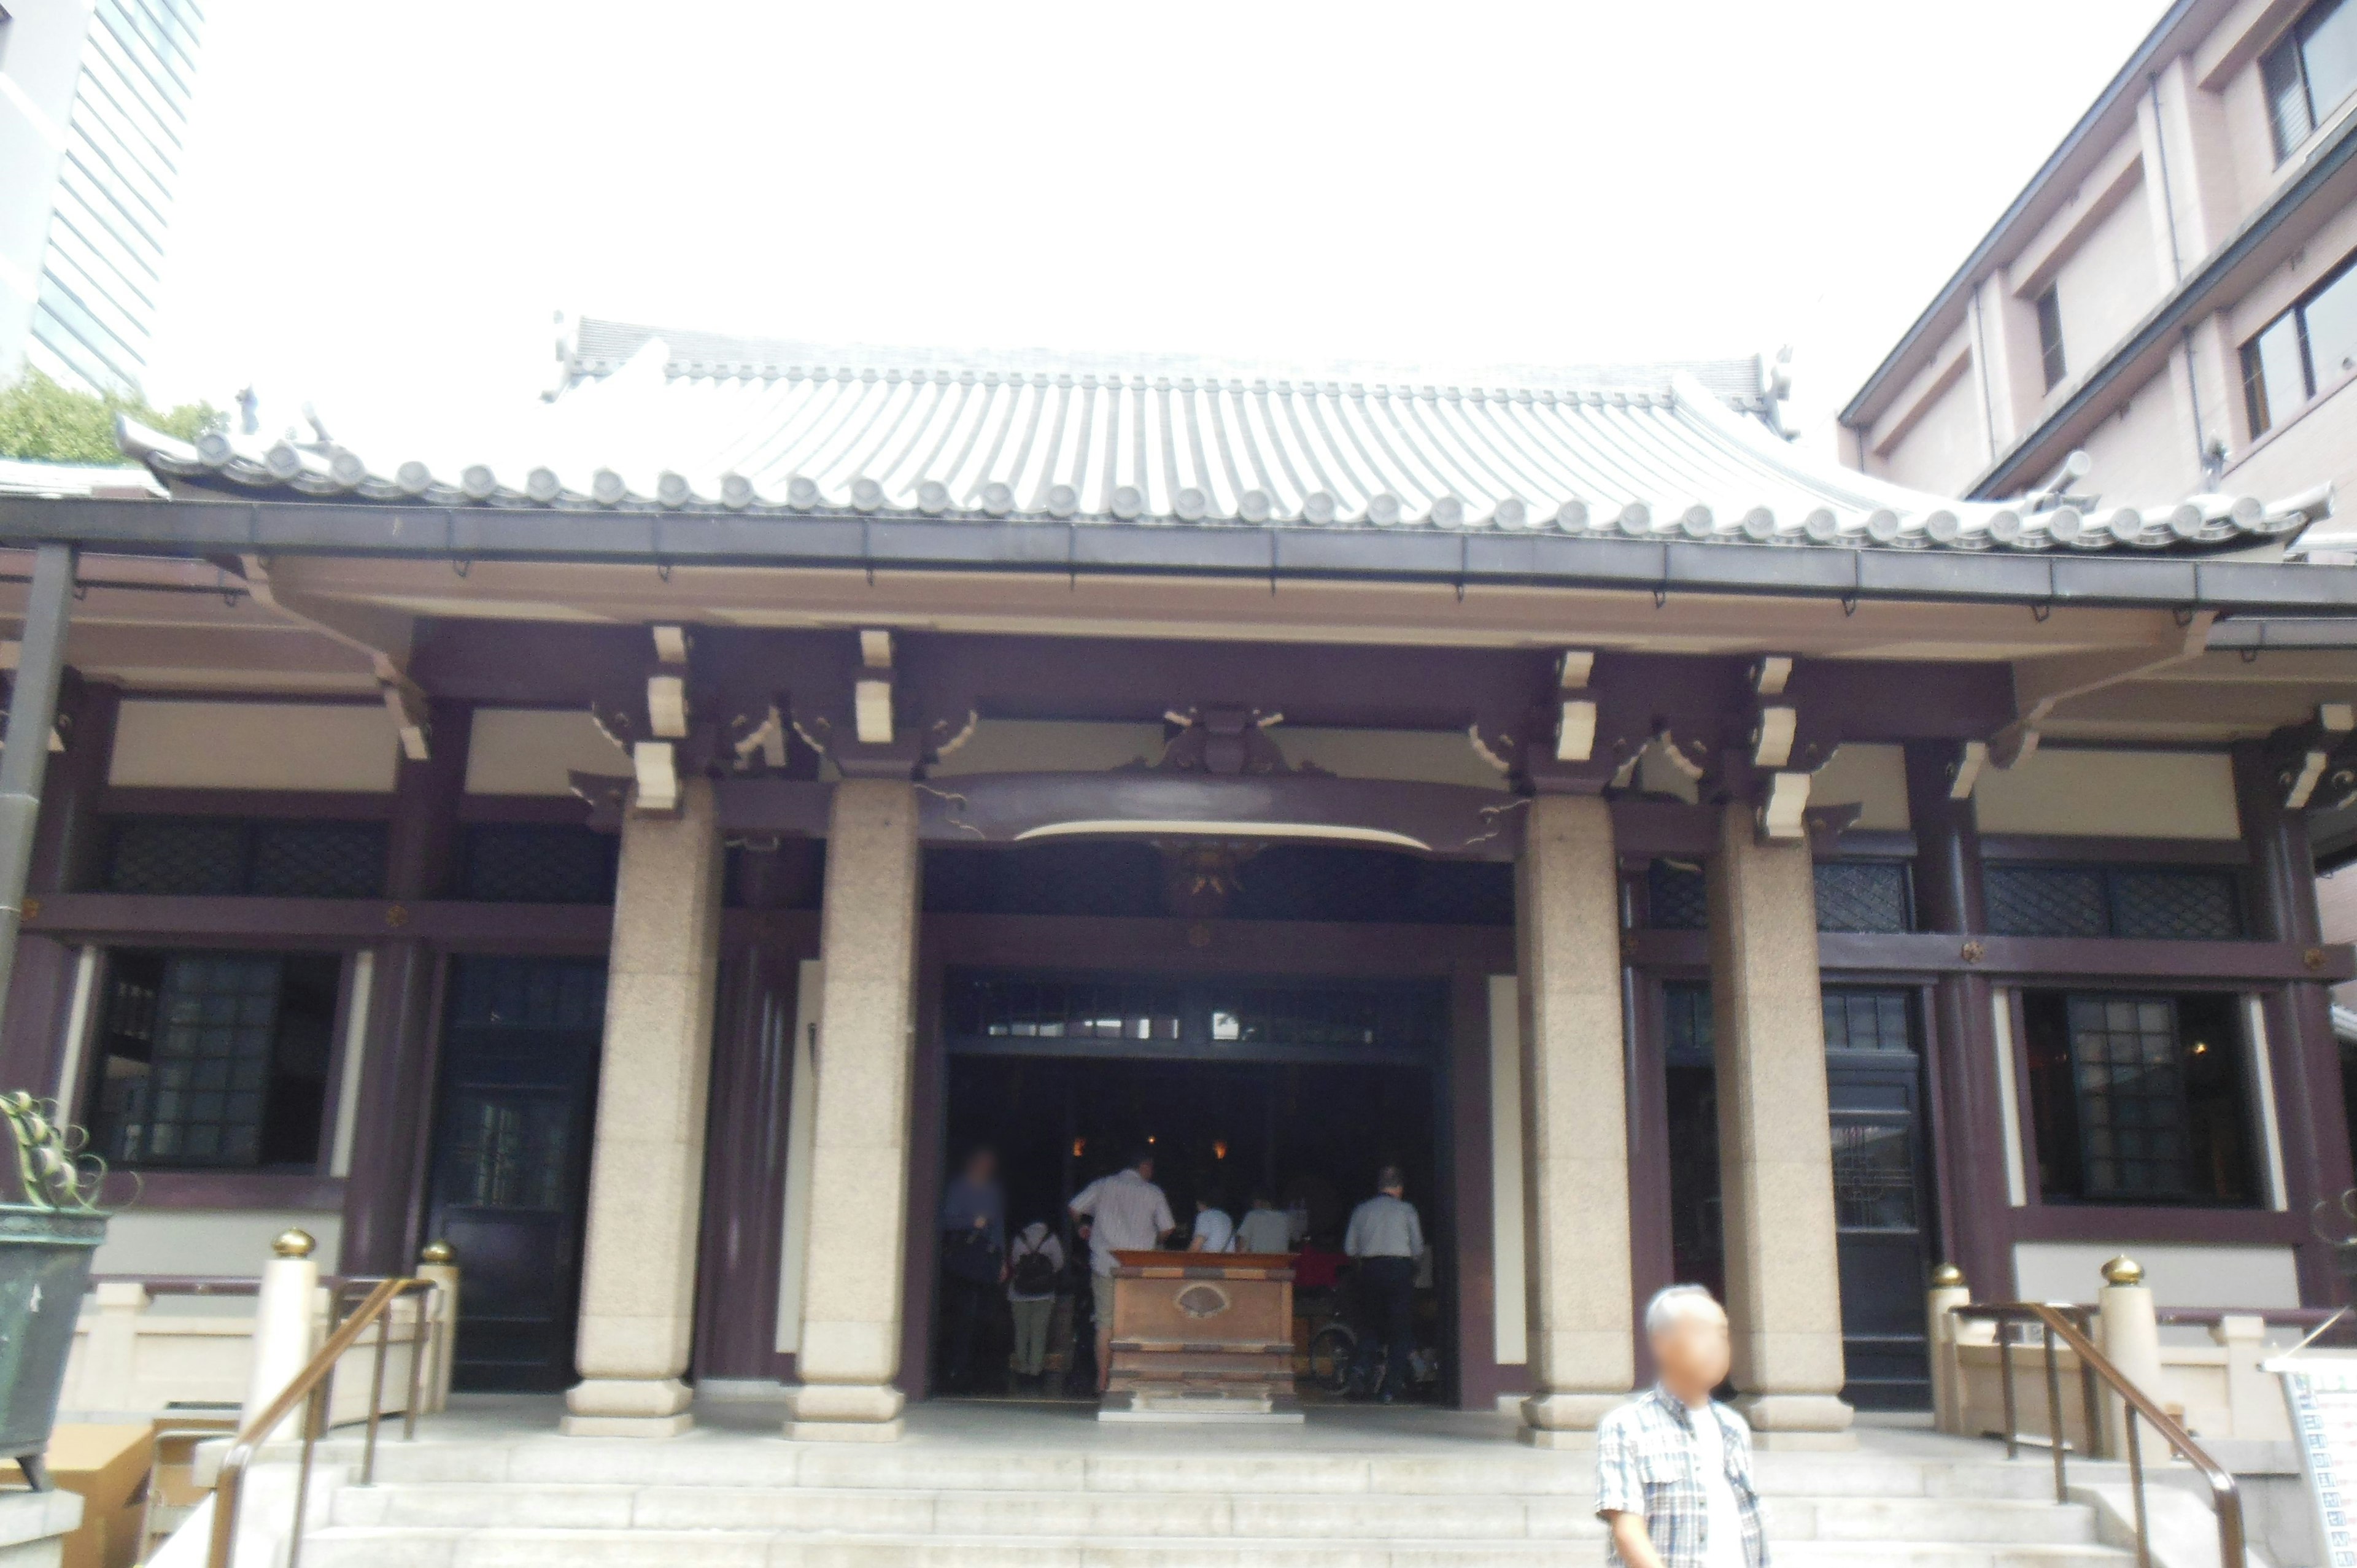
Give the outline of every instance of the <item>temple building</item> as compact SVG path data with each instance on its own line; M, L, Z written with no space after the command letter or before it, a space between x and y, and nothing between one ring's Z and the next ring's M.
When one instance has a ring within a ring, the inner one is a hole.
M2352 1181L2328 992L2357 969L2319 933L2310 839L2357 811L2357 570L2294 557L2332 508L2318 478L1959 500L1847 470L1785 438L1779 368L1755 360L1465 374L822 348L579 321L550 400L413 448L122 431L169 498L0 496L21 703L62 663L0 1077L59 1100L139 1199L114 1221L99 1272L143 1277L252 1272L284 1226L309 1230L330 1273L388 1273L443 1238L464 1262L460 1384L566 1391L565 1431L665 1436L691 1424L691 1393L789 1389L793 1437L882 1439L939 1387L937 1211L963 1150L998 1149L1013 1221L1043 1219L1141 1143L1173 1200L1263 1191L1319 1240L1394 1162L1431 1238L1430 1338L1448 1404L1518 1411L1531 1442L1572 1444L1645 1376L1638 1307L1673 1280L1701 1280L1730 1304L1741 1402L1769 1445L1840 1443L1856 1410L1926 1406L1925 1284L1953 1262L1985 1299L2083 1299L2105 1257L2133 1248L2164 1305L2269 1309L2328 1304L2341 1286L2309 1212Z

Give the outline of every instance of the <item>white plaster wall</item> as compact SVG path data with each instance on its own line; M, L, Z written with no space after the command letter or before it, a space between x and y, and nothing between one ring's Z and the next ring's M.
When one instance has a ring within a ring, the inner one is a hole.
M2085 749L2043 746L2011 769L1984 769L1975 792L1978 825L1983 832L2155 838L2236 839L2240 834L2231 761L2225 753Z
M2142 1265L2158 1305L2188 1307L2291 1308L2301 1305L2294 1250L2286 1246L2222 1246L2097 1242L2023 1242L2015 1247L2015 1271L2019 1300L2093 1303L2103 1286L2102 1267L2111 1258L2125 1254Z
M111 1219L106 1239L94 1256L93 1272L101 1274L257 1276L272 1254L273 1238L292 1226L310 1233L317 1244L313 1256L326 1273L338 1270L342 1215L337 1210L260 1209L161 1209L133 1207Z
M586 710L489 709L475 710L470 735L465 790L477 794L562 796L571 793L567 775L572 769L618 775L631 771L628 755L611 742Z
M1343 778L1442 783L1491 789L1504 789L1504 778L1480 759L1463 733L1280 726L1270 732L1292 765L1311 762Z
M979 722L971 736L931 770L931 778L1017 772L1100 772L1142 758L1150 763L1161 757L1165 735L1161 725L1004 720L991 719Z
M1518 981L1515 975L1492 975L1487 983L1491 1050L1494 1360L1501 1365L1525 1365L1528 1356Z
M1870 831L1905 831L1910 827L1904 748L1897 744L1843 744L1815 776L1809 797L1812 806L1861 805L1863 809L1854 826Z
M393 789L398 742L386 712L378 705L189 702L133 699L121 703L108 779L114 786L378 792Z

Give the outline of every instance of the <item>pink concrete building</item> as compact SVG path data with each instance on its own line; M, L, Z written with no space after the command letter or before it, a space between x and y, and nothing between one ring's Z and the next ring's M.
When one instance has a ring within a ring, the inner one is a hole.
M2032 497L2061 487L2080 499L2086 526L2102 527L2102 504L2209 490L2282 494L2357 476L2357 3L2332 0L2179 0L1840 413L1843 458L1868 473L1936 491L1986 499ZM2328 552L2352 542L2346 528L2311 531L2295 549Z

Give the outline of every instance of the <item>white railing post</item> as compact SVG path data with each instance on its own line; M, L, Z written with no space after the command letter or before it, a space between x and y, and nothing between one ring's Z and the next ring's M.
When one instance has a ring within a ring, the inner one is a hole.
M318 1266L313 1256L314 1238L300 1230L291 1229L274 1239L273 1259L264 1266L256 1305L252 1371L241 1424L260 1414L303 1370L314 1354L315 1300L319 1289ZM290 1415L268 1436L273 1441L297 1435L299 1413Z
M1935 1269L1926 1298L1926 1321L1935 1428L1943 1433L1958 1434L1964 1431L1962 1380L1957 1351L1957 1320L1952 1316L1952 1308L1971 1304L1971 1292L1960 1269L1950 1263Z
M2155 1300L2139 1264L2121 1255L2104 1265L2104 1289L2101 1292L2096 1339L2101 1352L2124 1377L2158 1404L2163 1402L2161 1353ZM2103 1402L2102 1453L2108 1459L2126 1455L2127 1408L2124 1401L2106 1391Z
M2277 1377L2261 1369L2268 1355L2266 1317L2254 1314L2225 1314L2210 1331L2211 1338L2225 1350L2225 1388L2229 1417L2229 1435L2238 1439L2288 1441L2292 1435Z
M423 1412L438 1412L446 1409L450 1388L459 1298L459 1269L449 1243L436 1240L422 1249L416 1277L431 1281L436 1287L430 1299L431 1324L421 1323L415 1353L429 1355L424 1380Z

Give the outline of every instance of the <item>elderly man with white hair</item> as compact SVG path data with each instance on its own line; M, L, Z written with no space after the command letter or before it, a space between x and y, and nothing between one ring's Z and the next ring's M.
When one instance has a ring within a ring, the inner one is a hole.
M1731 1353L1727 1315L1702 1286L1683 1283L1662 1291L1648 1305L1644 1323L1660 1379L1654 1387L1606 1417L1598 1433L1598 1514L1609 1526L1608 1562L1619 1568L1766 1568L1768 1556L1752 1470L1750 1429L1740 1415L1711 1396L1728 1372Z

